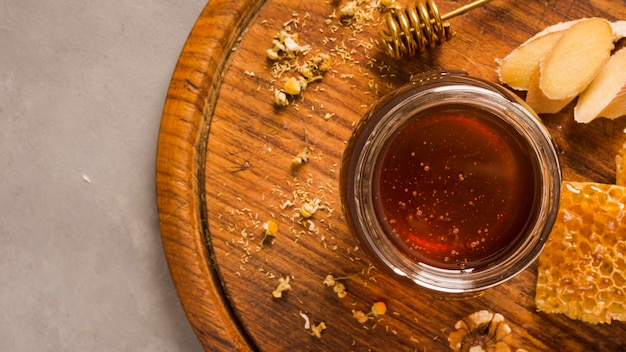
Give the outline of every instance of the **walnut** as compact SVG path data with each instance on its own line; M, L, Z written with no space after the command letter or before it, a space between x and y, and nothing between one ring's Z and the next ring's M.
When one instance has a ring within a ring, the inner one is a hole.
M510 346L512 338L510 328L501 314L496 313L486 310L483 310L473 313L459 321L455 325L456 331L451 332L448 337L449 345L452 350L456 352L508 352L513 350Z

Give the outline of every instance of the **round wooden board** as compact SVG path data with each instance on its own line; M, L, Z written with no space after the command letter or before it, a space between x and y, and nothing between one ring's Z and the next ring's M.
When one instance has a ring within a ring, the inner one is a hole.
M158 145L157 176L158 203L163 242L173 280L192 326L206 351L295 351L377 351L449 351L447 337L457 320L477 310L488 309L503 314L512 329L514 346L531 351L616 351L626 346L626 323L593 326L558 315L536 312L534 302L536 263L512 280L474 299L458 301L441 300L428 293L395 283L372 267L346 228L338 196L339 166L345 144L362 115L383 95L408 82L411 75L430 70L461 69L476 77L496 82L495 58L502 58L528 38L550 24L583 17L626 18L626 5L623 1L595 0L586 1L498 0L451 21L456 36L428 53L400 61L385 56L377 39L380 14L375 10L362 27L339 18L340 1L243 0L239 1L211 0L196 22L176 67L165 104ZM622 144L626 119L595 121L587 126L573 122L571 104L560 114L542 116L559 149L565 180L615 182L614 157ZM292 69L274 78L272 64L266 57L266 50L272 46L272 38L287 22L302 44L311 45L310 54L299 59L300 64L317 53L329 53L333 58L332 71L308 86L303 96L284 108L274 106L272 87L281 88L283 79L297 74ZM360 325L352 316L352 310L368 311L374 301L384 301L388 307L387 315ZM320 199L322 207L309 222L297 221L297 210L306 200ZM343 276L348 296L342 299L323 283L325 275ZM279 225L278 235L263 242L263 223L271 219ZM271 297L281 278L290 277L292 289L278 299ZM442 14L470 2L441 0L437 3ZM313 325L324 321L327 327L317 339L305 325L306 318ZM310 147L310 161L293 168L293 157Z

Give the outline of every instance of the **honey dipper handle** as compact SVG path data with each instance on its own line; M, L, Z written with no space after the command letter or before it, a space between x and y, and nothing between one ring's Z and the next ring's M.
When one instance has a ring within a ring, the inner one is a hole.
M444 21L457 16L465 13L476 8L486 4L492 1L493 0L478 0L461 7L454 10L442 16L441 15L441 20Z

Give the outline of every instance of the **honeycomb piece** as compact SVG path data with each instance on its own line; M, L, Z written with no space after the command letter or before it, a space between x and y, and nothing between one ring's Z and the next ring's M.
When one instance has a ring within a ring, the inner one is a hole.
M613 320L626 321L626 206L626 187L607 184L576 182L563 182L562 187L561 203L557 220L543 251L539 258L539 264L535 302L538 310L549 313L562 313L573 319L578 319L591 324L609 323Z

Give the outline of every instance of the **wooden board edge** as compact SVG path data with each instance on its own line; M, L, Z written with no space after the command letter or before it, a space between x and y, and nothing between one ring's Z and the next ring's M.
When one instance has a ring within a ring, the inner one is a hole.
M264 1L250 0L235 2L224 0L211 0L205 7L194 26L184 46L172 78L163 110L157 148L156 177L157 201L162 241L170 272L183 308L196 335L205 350L228 350L249 351L254 350L253 343L239 324L227 299L216 267L211 256L208 229L203 211L204 158L211 115L222 81L222 72L239 37Z

